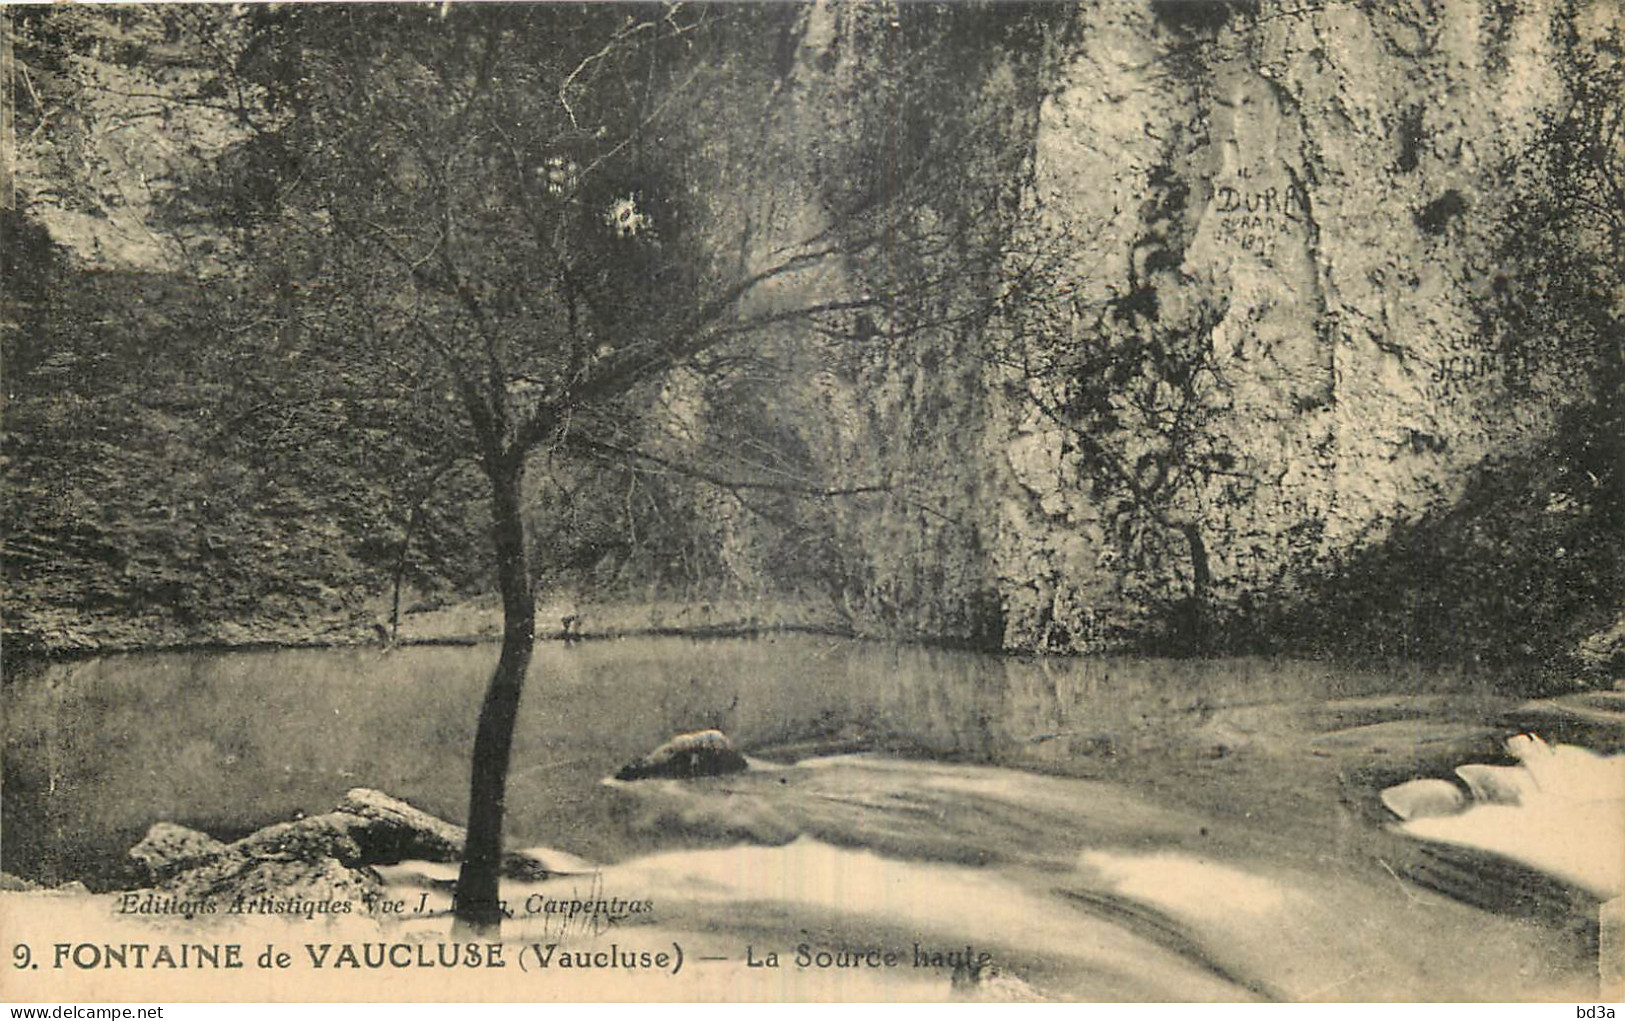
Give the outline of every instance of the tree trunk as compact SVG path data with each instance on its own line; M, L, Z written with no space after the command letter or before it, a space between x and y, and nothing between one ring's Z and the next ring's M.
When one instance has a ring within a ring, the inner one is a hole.
M1187 542L1192 566L1192 583L1185 612L1183 644L1189 653L1200 654L1206 651L1208 646L1207 625L1207 604L1211 578L1208 554L1197 524L1186 523L1179 526Z
M517 714L535 641L535 610L520 495L524 469L522 454L486 462L492 490L493 534L504 613L504 632L501 654L481 707L473 752L467 842L455 895L455 932L485 936L499 935L504 913L498 899L498 883L502 858L506 786Z
M389 639L392 645L398 641L398 632L401 591L411 543L422 513L423 502L419 501L412 511L400 548L393 574L393 589Z

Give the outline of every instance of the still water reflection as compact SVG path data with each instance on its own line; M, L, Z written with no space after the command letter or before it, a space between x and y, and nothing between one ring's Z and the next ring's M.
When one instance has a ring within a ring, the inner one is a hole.
M646 850L658 839L614 824L615 798L595 781L678 730L720 726L751 752L834 738L826 747L868 746L915 756L1005 764L1127 783L1168 799L1298 830L1343 826L1351 798L1364 811L1373 785L1470 760L1496 761L1501 739L1542 712L1461 675L1346 670L1313 663L1262 660L1028 659L804 636L750 640L632 639L539 647L517 730L509 800L510 840L551 843L603 861ZM302 812L326 811L351 786L376 786L449 819L462 819L475 714L497 650L486 646L133 654L57 664L5 686L4 868L48 883L81 877L95 885L117 878L123 853L154 820L169 819L225 837ZM1532 722L1554 738L1614 748L1620 730L1551 712Z

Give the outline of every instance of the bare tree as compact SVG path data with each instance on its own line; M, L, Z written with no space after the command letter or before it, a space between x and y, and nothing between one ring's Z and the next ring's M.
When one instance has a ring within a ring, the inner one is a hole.
M125 97L156 125L184 109L203 112L208 128L140 209L141 226L180 239L175 272L209 282L212 338L240 405L230 418L289 454L304 444L333 462L323 470L373 473L417 507L448 457L470 456L483 477L504 625L501 652L482 703L472 757L468 841L454 909L461 925L484 931L501 925L497 890L509 755L535 636L534 539L527 531L525 479L539 450L570 451L621 470L680 472L760 505L763 495L824 501L880 491L881 485L687 464L637 444L635 424L681 367L724 376L810 336L902 344L936 323L984 316L1001 223L980 200L1006 167L987 153L1009 132L996 104L951 104L922 88L992 45L1023 53L1031 10L991 9L940 47L947 10L666 3L657 5L290 6L62 16L89 25L92 47L139 30L143 64L162 48L164 62ZM414 529L385 553L401 573Z
M456 917L478 931L501 924L497 891L506 783L514 726L535 639L535 603L523 484L533 452L562 443L651 465L654 454L614 449L615 424L633 417L674 369L720 349L749 349L757 337L900 302L885 282L856 285L841 267L874 247L925 244L901 209L931 188L929 160L875 174L868 163L839 189L808 188L808 167L839 171L797 131L796 51L806 9L670 5L656 7L285 9L259 12L233 73L259 101L261 124L236 152L240 171L229 195L250 246L291 268L301 305L320 308L324 325L306 332L297 346L381 409L381 429L428 421L462 434L486 478L504 626L501 654L481 707L473 757L466 856L456 892ZM947 251L956 239L938 227L928 241ZM906 284L914 292L953 285L937 279Z

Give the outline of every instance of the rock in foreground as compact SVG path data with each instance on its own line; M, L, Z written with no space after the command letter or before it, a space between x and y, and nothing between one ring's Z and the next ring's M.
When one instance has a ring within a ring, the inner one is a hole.
M226 849L226 845L202 832L170 822L153 823L141 842L129 849L128 856L143 869L149 882L162 882L190 865L200 864L219 855Z
M640 759L624 767L616 774L615 779L626 781L656 778L689 779L743 772L749 767L745 759L722 731L712 729L678 735Z
M129 854L143 867L157 890L191 902L271 899L289 904L353 901L379 891L381 883L372 866L398 863L410 859L449 862L460 860L466 831L376 790L359 788L349 791L335 811L267 826L229 845L200 832L169 822L156 823ZM532 880L547 878L545 867L523 855L507 855L505 870Z
M434 861L458 860L461 856L466 834L464 829L426 813L405 802L375 790L356 788L349 791L337 808L338 812L357 816L370 821L376 849L393 857L396 861L413 858Z
M383 883L370 868L349 868L333 858L293 859L257 859L234 849L198 867L179 873L160 887L161 891L188 902L249 903L248 912L255 912L254 902L270 901L279 905L276 909L259 908L259 912L309 917L334 914L331 905L357 901L382 893Z

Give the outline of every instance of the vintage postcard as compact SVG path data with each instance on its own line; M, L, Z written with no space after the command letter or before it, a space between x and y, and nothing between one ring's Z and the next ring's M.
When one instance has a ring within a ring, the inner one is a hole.
M1566 1002L1610 1018L1625 982L1625 11L1616 0L1109 0L1099 3L18 4L3 8L3 378L4 752L0 999L9 1003L345 1001Z

